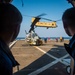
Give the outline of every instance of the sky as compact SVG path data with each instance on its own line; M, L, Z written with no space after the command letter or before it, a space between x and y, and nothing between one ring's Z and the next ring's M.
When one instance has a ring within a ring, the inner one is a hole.
M64 27L63 29L62 16L63 12L67 9L73 6L71 4L66 1L68 0L23 0L23 7L22 4L22 0L13 0L12 4L18 8L21 13L23 17L23 22L22 20L20 31L18 37L26 37L25 29L28 33L29 29L30 29L32 16L35 17L41 14L45 13L46 15L40 17L49 19L54 20L56 20L54 21L61 19L61 20L56 22L57 26L56 28L49 28L49 29L42 27L37 27L35 28L35 32L41 37L60 37L60 36L64 37L68 37L68 36L65 32ZM41 21L49 22L50 21L44 20L42 19ZM27 15L29 16L26 16Z

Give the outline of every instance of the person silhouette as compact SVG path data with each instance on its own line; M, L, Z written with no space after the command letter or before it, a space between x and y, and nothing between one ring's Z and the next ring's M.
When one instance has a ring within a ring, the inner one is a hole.
M10 42L13 42L15 40L19 33L20 29L20 25L22 21L22 16L19 10L13 5L9 3L0 3L0 74L3 75L13 75L13 67L17 66L15 65L19 65L19 64L15 59L11 51L10 50L9 46Z
M74 61L74 65L73 74L71 75L74 75L75 73L75 7L70 7L72 8L68 8L67 11L66 9L62 16L63 26L65 30L65 31L67 34L67 35L72 37L69 43L70 44L64 44L66 50L70 55L73 59Z

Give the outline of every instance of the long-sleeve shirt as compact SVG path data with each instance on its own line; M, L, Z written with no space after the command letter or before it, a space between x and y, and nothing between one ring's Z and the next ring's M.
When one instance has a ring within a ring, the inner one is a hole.
M5 41L0 40L0 75L13 75L13 67L17 65L19 65L19 64L15 59L12 54L9 48L4 42Z

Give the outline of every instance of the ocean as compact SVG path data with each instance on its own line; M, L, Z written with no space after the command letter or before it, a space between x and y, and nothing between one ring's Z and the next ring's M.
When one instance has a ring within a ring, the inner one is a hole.
M41 37L39 38L43 39L47 38L48 40L48 38L53 39L59 38L58 39L61 37ZM25 37L17 37L16 40L20 40L25 39ZM65 41L66 40L70 40L72 38L70 37L63 37Z

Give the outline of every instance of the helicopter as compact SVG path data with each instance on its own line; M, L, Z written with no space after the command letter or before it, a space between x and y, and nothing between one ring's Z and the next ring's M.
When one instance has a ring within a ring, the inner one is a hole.
M25 29L26 35L26 39L25 39L28 43L30 45L42 45L43 44L43 40L36 34L38 33L35 33L34 28L35 24L41 19L40 16L46 15L44 14L40 14L42 15L38 15L32 23L28 33L27 33Z
M28 33L27 33L25 29L26 37L26 39L25 39L28 43L30 45L42 45L43 44L43 40L36 34L38 33L35 33L35 29L34 31L35 27L44 27L48 29L49 28L56 28L57 27L56 23L57 22L49 19L43 18L40 17L45 15L47 14L42 13L44 14L41 14L37 16L32 18L32 23ZM41 19L48 20L49 21L53 21L51 22L42 22L38 21ZM58 21L58 20L57 19L57 21Z

